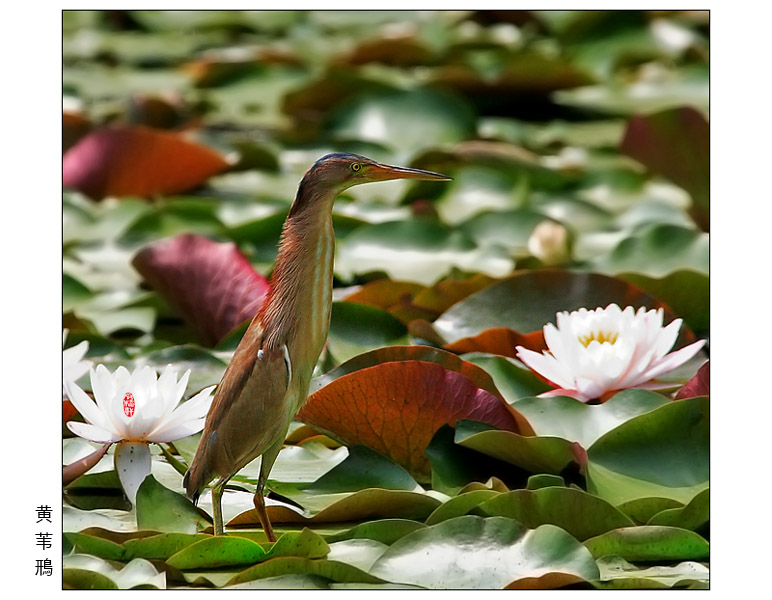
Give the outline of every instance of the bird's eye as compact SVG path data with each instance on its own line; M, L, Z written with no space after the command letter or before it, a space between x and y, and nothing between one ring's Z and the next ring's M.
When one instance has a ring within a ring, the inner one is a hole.
M350 167L353 172L358 172L361 170L362 166L360 163L352 163L351 167Z

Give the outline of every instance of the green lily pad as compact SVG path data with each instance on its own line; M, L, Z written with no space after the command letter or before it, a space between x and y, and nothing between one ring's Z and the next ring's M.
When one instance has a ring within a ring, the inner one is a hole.
M547 218L545 214L529 209L517 209L517 210L486 212L477 215L459 225L460 229L481 245L491 245L496 244L506 248L515 256L520 257L529 256L528 241L535 227Z
M394 582L413 584L434 589L499 589L520 578L535 577L551 572L575 574L585 579L598 578L597 566L583 547L571 536L559 528L549 525L530 530L513 520L502 517L461 516L415 532L398 540L376 561L370 571L373 575Z
M709 274L709 234L675 225L665 224L654 224L646 227L621 241L608 255L599 257L591 262L592 268L598 272L614 275L625 272L639 273L652 278L661 278L680 270L690 270L705 274Z
M329 351L338 362L343 362L357 355L383 346L405 344L407 340L407 329L400 321L385 311L368 305L349 302L333 302L328 342Z
M489 166L470 165L454 173L454 180L446 186L443 194L435 204L438 213L443 222L449 225L460 225L466 223L461 228L480 244L485 243L485 235L480 235L484 229L488 234L493 222L489 219L481 220L472 218L486 211L498 211L488 214L497 216L505 211L512 211L520 205L521 201L516 187L517 179L509 170L496 169ZM523 226L514 218L510 216L502 228L498 228L498 239L507 240L506 235L501 235L505 226L517 223L515 230L510 232L510 236L517 237ZM510 247L511 242L505 245Z
M166 560L167 564L181 570L205 568L211 568L228 567L254 563L265 559L266 551L257 543L241 537L219 536L213 536L197 542L183 549Z
M563 438L553 437L522 436L513 432L495 429L481 429L479 424L466 421L459 421L456 426L455 443L517 466L534 473L547 473L558 474L575 461L573 443Z
M664 498L649 497L645 498L640 498L626 502L616 506L619 510L628 516L637 524L642 525L646 525L653 516L665 510L673 508L682 508L684 504L670 498Z
M64 568L62 571L62 589L68 589L91 590L95 589L106 590L116 590L120 588L107 576L100 573L84 569L70 568Z
M474 508L499 495L500 492L492 490L473 490L453 497L438 507L426 520L426 525L431 526L455 517L466 515Z
M69 532L63 534L74 548L75 552L89 554L108 560L122 561L127 559L127 553L124 547L110 540L81 533Z
M709 543L696 533L675 527L659 526L637 526L612 530L587 540L584 544L596 559L605 556L619 556L629 561L652 561L697 560L709 557Z
M74 589L166 589L166 576L164 572L159 573L149 561L140 558L134 559L117 569L108 561L97 557L83 554L74 554L63 557L62 563L63 569L63 587Z
M670 401L660 394L645 390L631 389L620 391L603 404L589 405L569 397L524 398L515 402L512 406L526 417L538 436L554 436L577 442L587 449L602 435L635 416L649 412Z
M66 273L62 273L62 310L65 312L75 309L82 303L92 298L93 294L89 288L74 277Z
M411 155L424 148L430 140L432 144L453 144L470 136L474 130L473 112L458 95L431 89L417 89L409 91L379 92L363 94L340 106L329 117L328 128L332 135L339 139L355 139L378 143L395 149L403 156Z
M321 558L327 555L329 551L329 547L325 540L318 534L308 528L304 528L300 531L292 531L284 533L268 550L266 557L268 559L284 556L297 556L307 558Z
M696 582L709 583L709 568L701 563L690 561L682 562L672 566L657 566L643 567L632 564L618 556L607 556L596 560L601 573L600 580L592 583L597 587L603 589L640 589L648 587L673 587Z
M391 545L397 540L404 536L416 530L424 527L423 524L413 520L405 519L383 519L381 520L369 521L341 532L325 536L326 540L331 543L352 539L367 539L377 541L387 545Z
M478 452L455 443L455 429L445 424L435 433L425 451L431 465L431 481L432 489L452 496L476 489L492 489L491 485L486 486L481 483L494 477L503 477L516 481L523 479L523 472L518 467Z
M460 231L455 231L435 222L427 220L412 220L381 223L363 226L350 234L338 247L335 268L337 273L346 280L356 275L383 270L391 279L417 282L430 286L455 267L464 271L480 272L496 277L504 276L512 270L513 262L504 249L481 247Z
M588 450L588 461L586 469L588 491L616 505L640 498L651 497L669 498L685 504L709 485L709 400L705 397L697 397L667 403L654 410L631 419L600 437Z
M311 516L305 516L285 506L270 505L266 508L272 523L291 523L312 524L335 523L384 518L424 519L441 503L438 499L428 494L402 490L390 490L374 488L368 488L352 493L328 494L323 495L311 494L295 494L291 498L308 510ZM258 522L255 509L251 509L241 514L229 522L230 526L255 526ZM284 495L288 495L282 487L274 486Z
M686 506L665 509L652 516L647 525L673 526L694 531L701 531L709 523L710 517L710 491L707 489L697 494Z
M526 487L527 490L535 490L550 487L564 487L566 484L564 478L558 475L548 474L536 474L529 477Z
M331 543L328 559L349 564L366 572L371 568L373 564L388 548L386 544L370 539L360 538Z
M211 537L204 534L163 533L140 538L127 540L123 543L123 547L130 556L152 560L165 560L190 545L198 541Z
M170 490L159 483L151 474L142 483L137 492L136 508L137 516L137 526L141 529L153 529L166 532L196 533L210 524L187 498Z
M655 278L639 273L626 272L618 274L619 278L632 283L655 297L660 299L673 309L694 332L708 332L710 327L710 304L707 300L710 296L710 283L708 274L689 270L676 270L660 278Z
M551 524L560 527L581 541L620 527L632 526L633 522L627 517L607 502L588 493L572 488L553 486L535 490L517 490L498 495L480 505L481 514L510 517L532 529L544 524Z
M366 488L377 488L413 491L420 486L407 471L386 457L362 445L354 445L349 450L349 456L309 486L303 489L308 493L328 493L351 492Z
M233 577L227 582L226 586L234 586L255 580L282 575L313 575L340 582L361 583L379 583L384 581L357 568L344 562L321 559L311 559L299 557L280 557L275 559L258 564L243 571Z
M514 403L523 398L537 395L552 389L550 385L538 378L533 371L523 366L520 362L508 357L483 353L470 353L462 355L462 358L483 368L492 377L496 387L504 398L514 407Z
M142 215L120 236L119 243L128 246L132 246L183 233L196 233L206 236L217 236L223 233L224 227L215 214L217 202L212 200L184 197L172 199Z

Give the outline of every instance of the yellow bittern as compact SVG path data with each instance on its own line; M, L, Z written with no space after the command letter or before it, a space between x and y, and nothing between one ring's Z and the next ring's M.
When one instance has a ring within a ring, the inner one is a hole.
M236 473L258 456L262 456L254 503L267 539L276 541L265 507L264 490L268 476L285 439L291 421L306 400L313 371L327 338L331 314L334 242L332 207L337 196L346 189L357 184L398 179L447 180L451 178L430 171L385 165L355 154L332 153L318 160L302 178L293 204L284 225L270 291L265 302L245 333L217 388L195 456L183 480L187 495L196 503L201 492L213 478L218 478L212 489L214 535L223 535L222 496L225 485Z

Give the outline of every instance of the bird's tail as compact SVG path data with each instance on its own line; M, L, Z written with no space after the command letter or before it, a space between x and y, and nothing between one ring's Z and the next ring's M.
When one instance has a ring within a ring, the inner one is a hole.
M182 484L186 491L187 496L196 506L197 504L201 490L196 488L192 483L191 476L191 469L189 468L184 475Z
M213 475L206 466L208 462L202 454L202 450L200 447L183 478L183 487L185 488L187 497L192 500L194 504L197 504L200 495L202 491L211 480Z

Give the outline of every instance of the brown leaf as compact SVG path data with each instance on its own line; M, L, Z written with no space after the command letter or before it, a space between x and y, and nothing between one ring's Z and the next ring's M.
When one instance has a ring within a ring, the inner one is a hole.
M516 580L507 585L504 589L557 589L580 584L586 584L590 588L592 587L582 578L574 574L558 572L551 572L537 577L527 577Z
M424 289L424 286L413 282L405 282L395 281L388 279L382 279L365 284L356 291L344 297L344 301L365 304L386 310L399 305L406 299L412 298L419 292Z
M62 149L63 153L73 146L84 136L91 130L92 124L85 116L78 113L63 112L62 129Z
M221 155L206 147L191 141L176 133L156 130L142 126L126 126L105 128L92 132L67 151L63 158L63 186L77 189L95 200L108 196L123 196L132 195L144 197L177 193L196 187L212 176L226 169L229 165Z
M431 469L424 452L435 432L444 424L454 426L457 419L469 419L484 422L505 430L518 431L518 422L499 397L479 387L466 376L431 362L409 360L383 363L342 376L313 394L298 416L300 420L330 434L348 445L362 444L390 458L418 477L426 478Z
M521 346L539 353L547 348L542 330L523 334L506 327L495 327L486 330L475 336L460 339L444 346L448 350L460 354L470 352L483 352L516 358L516 347Z
M257 313L269 289L268 281L253 269L249 262L233 243L219 243L194 234L184 234L146 246L135 255L132 264L148 283L174 307L196 332L205 345L214 346L234 328Z
M79 414L77 410L69 399L64 399L62 405L62 415L63 419L61 423L66 424L66 422L71 421L75 416Z

